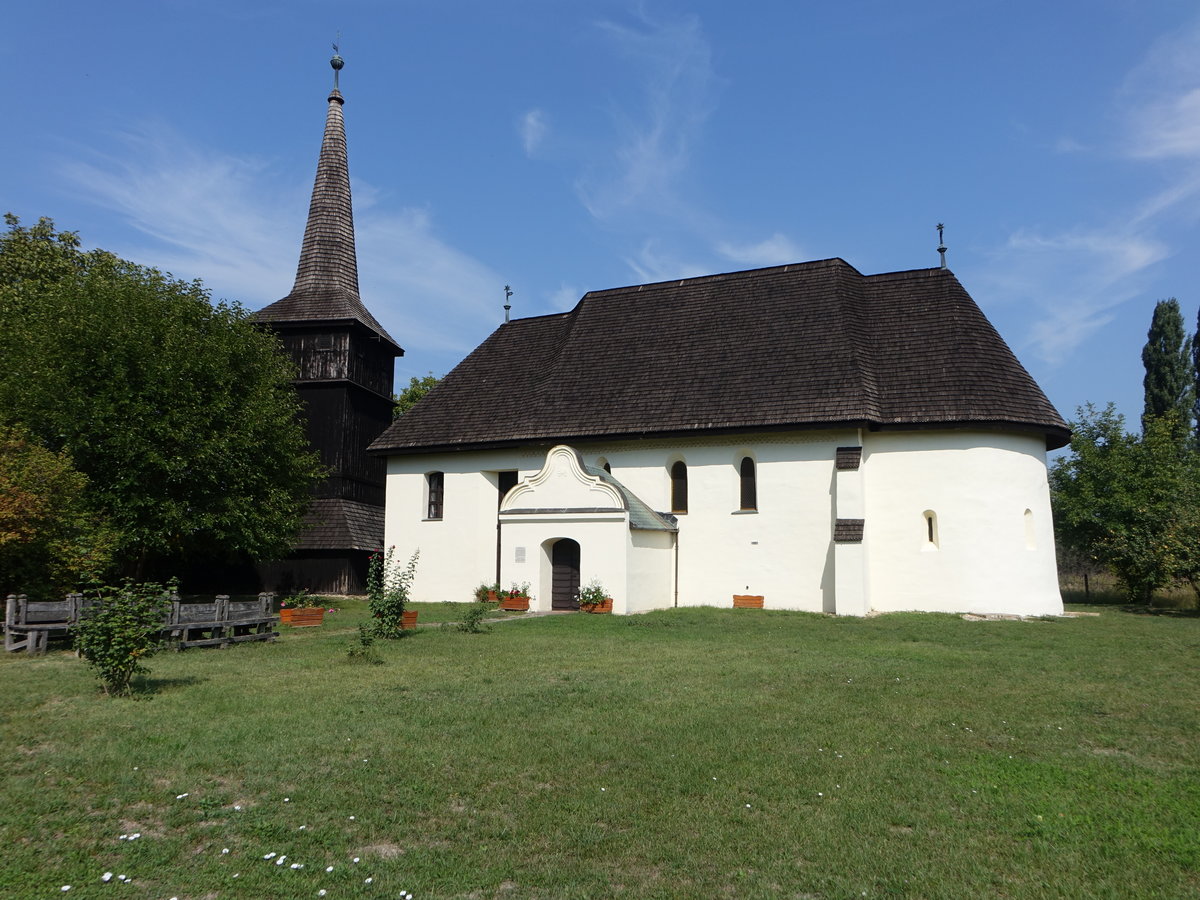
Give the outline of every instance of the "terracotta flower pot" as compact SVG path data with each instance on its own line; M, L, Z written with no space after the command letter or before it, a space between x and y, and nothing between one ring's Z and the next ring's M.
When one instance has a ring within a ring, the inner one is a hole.
M580 611L592 614L602 614L607 613L611 614L613 611L613 602L612 598L605 598L600 603L592 604L580 604Z
M762 609L764 605L764 596L760 595L733 595L733 608L751 608Z
M312 627L322 625L326 610L322 607L313 608L281 609L281 622L296 627Z
M529 597L506 597L501 602L500 609L510 611L527 611L529 608Z
M418 611L405 611L401 616L401 628L410 630L417 628Z

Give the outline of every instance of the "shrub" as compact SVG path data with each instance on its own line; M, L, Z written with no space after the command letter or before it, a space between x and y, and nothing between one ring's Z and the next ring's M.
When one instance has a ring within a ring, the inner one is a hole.
M462 619L457 625L457 630L463 633L476 634L489 632L492 628L484 624L484 619L491 606L485 601L472 604L468 607Z
M351 646L347 653L347 660L353 663L373 665L381 665L385 662L374 646L375 637L375 629L368 623L361 623L358 627L358 638L356 643Z
M402 570L394 561L394 547L387 549L386 554L376 553L371 557L368 575L368 585L369 608L374 618L376 634L388 638L404 637L405 633L401 628L402 617L408 601L420 550L415 551L406 566Z
M130 682L134 675L144 675L149 671L142 663L161 648L163 626L175 584L171 583L167 588L155 583L135 583L127 581L120 587L99 588L93 602L85 608L75 632L75 645L80 654L96 672L102 682L106 695L127 695L130 691Z

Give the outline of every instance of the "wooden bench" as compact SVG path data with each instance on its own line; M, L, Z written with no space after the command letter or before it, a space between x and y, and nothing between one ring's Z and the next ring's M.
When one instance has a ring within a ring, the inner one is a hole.
M228 643L251 641L274 641L278 635L274 627L279 617L272 613L274 594L264 592L259 594L255 600L232 600L225 598L226 639Z
M278 636L275 627L278 617L271 612L273 594L263 593L253 600L231 600L230 595L218 595L212 603L184 603L177 597L173 597L169 622L164 629L165 640L177 650L201 646L223 646L246 641L273 641Z
M227 598L219 595L214 602L184 602L174 595L171 602L171 609L167 625L164 629L164 638L176 651L195 646L219 646L222 642L222 636L225 626L222 614L222 600Z
M26 594L14 595L10 594L7 598L4 627L4 649L9 652L24 651L31 654L47 652L49 637L54 634L66 635L78 621L83 602L82 594L69 594L64 601L30 601Z
M170 596L170 608L162 628L162 639L177 650L200 646L224 646L247 641L274 641L278 635L275 627L279 617L271 612L274 594L262 593L252 600L231 600L230 595L218 595L213 602L184 602L176 595ZM52 635L67 635L77 625L84 610L96 601L94 597L84 598L83 594L74 593L59 601L30 601L26 595L8 595L4 623L4 649L10 652L45 653Z

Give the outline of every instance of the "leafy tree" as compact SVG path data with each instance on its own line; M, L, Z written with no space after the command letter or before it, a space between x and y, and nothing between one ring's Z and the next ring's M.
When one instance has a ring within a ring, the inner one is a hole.
M1077 553L1111 569L1134 599L1150 605L1155 591L1179 579L1200 586L1200 457L1178 441L1179 427L1173 415L1149 418L1141 437L1126 433L1124 420L1110 404L1101 412L1089 405L1078 410L1078 420L1072 423L1071 454L1058 459L1050 474L1058 542L1069 552Z
M432 372L421 378L412 377L408 386L399 393L392 396L396 404L394 411L394 418L398 418L408 411L431 390L437 385L440 379L432 374Z
M0 426L0 596L21 592L40 599L59 598L79 584L100 581L109 565L117 536L87 503L87 478L74 469L68 452L52 452L31 440L24 428Z
M66 450L89 482L88 497L120 534L117 555L125 570L139 575L153 561L223 560L241 554L262 558L284 553L297 530L319 467L303 433L290 367L274 337L255 328L240 305L212 302L200 282L183 282L99 250L83 252L74 232L56 232L50 219L25 229L10 214L7 233L0 234L0 334L5 335L0 366L0 423L21 423L51 451Z
M1174 415L1181 437L1189 432L1195 396L1190 341L1185 331L1182 314L1177 299L1171 298L1157 303L1153 315L1142 357L1145 370L1144 383L1144 410L1142 418L1143 430L1151 418Z

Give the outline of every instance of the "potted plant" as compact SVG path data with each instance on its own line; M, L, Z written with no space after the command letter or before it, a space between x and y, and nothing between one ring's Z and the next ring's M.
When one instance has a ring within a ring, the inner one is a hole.
M480 603L489 602L495 603L499 601L499 585L495 584L481 583L473 592L475 601Z
M515 584L507 591L500 592L500 609L510 611L528 611L530 602L528 582L520 584Z
M401 636L405 630L416 629L418 612L408 610L409 595L419 556L419 550L414 552L406 566L402 570L394 561L394 546L385 553L377 552L371 556L368 572L368 604L374 620L376 632L381 636L391 638Z
M580 610L589 613L611 613L613 609L613 599L607 596L606 592L599 580L593 579L585 586L580 588L578 595L579 606Z
M310 627L322 625L326 609L324 603L325 598L313 595L306 589L301 589L294 592L282 600L280 604L280 622L295 627Z

